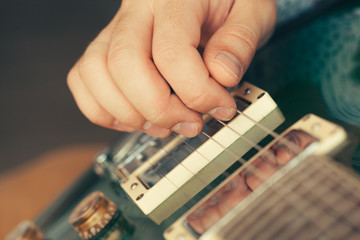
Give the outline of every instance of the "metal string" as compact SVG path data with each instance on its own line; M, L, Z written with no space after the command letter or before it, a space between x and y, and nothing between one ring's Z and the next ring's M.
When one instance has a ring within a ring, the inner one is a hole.
M203 131L201 133L205 135L208 139L211 139L218 144L226 151L231 154L234 158L242 164L244 164L246 161L232 151L231 151L224 146L219 143ZM196 149L191 146L188 142L186 142L187 138L185 137L180 137L183 135L177 134L174 136L177 137L181 139L183 143L190 147L193 151L197 153L207 161L207 162L211 162L213 160L208 158L203 154ZM161 177L166 179L174 186L179 190L181 191L183 195L184 195L189 199L193 197L187 193L171 180L169 179L167 175L168 173L164 174L160 174ZM242 137L243 137L244 140L248 142L251 147L254 147L259 151L263 150L262 149L259 145L256 144L256 148L253 142L240 134L238 135ZM187 167L180 161L173 156L170 157L175 160L178 164L182 166L194 176L196 176L196 174ZM198 180L206 187L203 187L207 189L210 191L214 189L214 187L211 187L208 183L198 176ZM249 170L253 170L255 172L256 171L256 167L251 165L250 164L249 169ZM163 148L160 148L167 154L171 153ZM227 177L231 174L227 173L225 173L227 174L221 173L224 174L226 178ZM156 166L150 162L149 161L150 166L153 167ZM191 208L185 204L185 208L186 206L189 210ZM262 174L263 173L258 173L258 175ZM276 158L275 154L274 157Z
M267 128L266 126L255 120L249 116L245 113L241 111L237 110L237 113L241 114L251 121L256 125L269 134L275 138L279 138L279 142L282 141L283 141L285 145L286 145L290 148L296 148L295 152L298 153L299 151L299 149L297 145L285 138L280 135L274 131L271 131L273 130ZM335 211L335 208L333 212L334 213L338 214L337 218L341 217L341 213ZM325 174L326 174L325 169L321 168L320 167L320 171L321 171ZM231 127L227 125L227 127L231 128ZM233 128L232 130L236 132ZM347 190L351 191L350 189ZM344 187L346 187L345 185Z
M270 130L265 126L249 117L245 113L238 111L238 113L243 115L251 121L256 125L260 127L261 129L280 141L284 141L286 145L290 148L297 148L297 146L285 138L271 130ZM204 132L202 132L207 138L212 140L218 144L226 151L232 155L240 162L243 164L247 162L235 153ZM223 122L218 120L222 124L232 130L253 147L259 151L261 151L263 148L253 142ZM262 172L253 165L249 165L246 170L252 172L265 182L261 183L266 184L265 178ZM182 142L190 147L196 152L202 156L202 157L209 162L212 160L207 158L197 150L193 148L190 144L186 142L186 138L184 138ZM176 161L186 169L195 176L195 174L183 164L172 156ZM168 179L176 188L180 188L165 175L162 176ZM270 152L265 151L267 152L263 152L272 155L277 159L276 155ZM302 209L297 209L299 213L303 213ZM316 224L313 218L308 218L312 221ZM189 195L185 193L185 196L190 197ZM205 183L204 185L206 186L209 184ZM297 208L295 204L293 204L295 208ZM204 183L200 177L199 179ZM168 152L163 149L167 154ZM299 151L296 149L296 153ZM185 192L180 189L183 193Z
M241 114L258 126L266 132L275 138L280 138L279 141L284 141L284 144L288 146L288 147L292 146L291 147L298 149L298 146L292 142L285 138L280 135L274 131L268 128L264 125L259 122L258 122L249 116L245 113L238 110L236 111L240 114ZM321 171L323 171L322 167L320 170ZM300 152L296 150L295 152ZM229 126L228 126L229 128L231 127ZM348 190L351 191L351 189ZM346 187L345 185L344 187ZM360 167L360 164L359 165Z
M294 144L297 148L299 147L285 138L268 129L264 126L262 126L262 129L267 129L267 132L273 132L272 136L276 136L276 137L286 141L285 145L288 145L289 148L294 148ZM261 172L262 171L258 169L252 165L249 165L253 167L252 169L248 169L254 173L264 181L262 184L267 184L266 180ZM246 138L246 137L242 135L228 125L219 120L218 121L236 133L242 138ZM315 218L319 216L310 216L308 213L306 217L317 225L319 225L315 222ZM294 203L296 199L291 199L294 200L292 204L294 208L298 208L296 203L295 205ZM299 213L301 213L304 215L303 209L297 209ZM301 196L297 196L301 199L306 201L308 200ZM222 145L214 139L209 136L208 137L215 141L220 145ZM224 150L228 151L231 149L225 148L225 146L221 146L225 149ZM273 155L276 159L277 157L271 152L267 152ZM340 213L336 213L339 215L335 217L337 218L341 217L340 216ZM295 193L290 191L292 190L288 191L286 192L290 193L294 194ZM308 201L308 205L312 204L312 203ZM320 225L317 227L322 230ZM260 125L262 124L257 122L258 124L256 125ZM247 139L249 143L251 140ZM256 121L252 120L255 124ZM252 119L249 116L248 119ZM283 193L284 196L287 193ZM292 198L293 198L293 196L289 196ZM298 152L298 148L296 151ZM297 194L296 191L295 194Z
M266 126L255 120L242 111L238 110L237 109L237 113L240 115L242 115L246 118L252 122L257 126L270 135L274 138L278 138L280 142L281 141L284 141L284 145L288 145L288 147L292 147L295 153L299 152L298 146L274 131L266 127Z
M201 132L207 137L215 142L225 150L223 151L226 151L232 155L236 157L235 158L243 164L246 162L246 161L231 150L222 145L222 144L204 132ZM259 178L265 182L262 183L266 183L266 179L263 174L261 170L257 169L254 165L249 165L246 170L252 172L258 176L256 177L261 177ZM244 136L233 129L226 124L218 120L220 122L225 126L230 128L234 131L242 138L247 141L251 146L254 143L249 139L248 139ZM271 152L267 152L276 158L277 158L275 154ZM262 148L256 144L258 150L262 150L264 148ZM197 150L195 151L199 153L200 154L202 154L197 151ZM301 209L299 210L300 214L302 211L300 211ZM279 136L282 138L284 137Z
M319 173L319 169L324 169L320 162L309 160L306 164L295 170L294 175L296 179L297 183L304 181L308 181L308 184L301 186L303 186L301 194L307 194L311 190L310 187L314 188L313 184L317 184L321 181L325 180L329 180L329 174L331 170L326 172L325 174ZM333 216L332 222L317 229L323 234L327 234L327 232L322 230L327 229L335 224L340 220L349 227L347 234L351 234L358 230L353 229L354 225L350 220L350 222L343 216L336 214L335 209L328 209L329 203L326 203L326 207L321 209L318 214L314 211L308 213L319 220L319 216ZM246 217L246 225L240 226L245 229L244 234L251 234L246 231L248 225L251 225L251 217L254 221L258 220L256 223L265 228L261 228L268 233L267 226L266 217L268 221L271 217L267 215L262 212L257 207L251 211L250 217ZM264 204L265 206L268 205L267 210L274 212L274 208L270 208L280 199L280 196L276 196L274 197L270 197ZM320 189L323 189L323 192L319 192L314 196L317 201L320 195L324 195L324 188L326 193L334 194L332 190L333 185L330 186L320 185ZM302 226L307 222L304 223L303 219L296 218L294 222ZM337 193L336 200L337 202L346 198L342 196L341 193ZM302 202L297 203L299 204L303 204L303 208L306 209L307 205ZM339 182L340 178L336 178L335 184ZM277 210L275 213L278 214L281 210L275 208ZM261 219L257 218L261 213ZM256 235L263 234L261 233L256 233ZM289 237L287 238L280 238L283 239L290 239ZM340 182L341 185L344 185L343 182ZM276 230L270 229L274 232ZM296 234L295 232L290 234ZM297 179L300 177L302 179ZM302 220L300 222L297 220ZM314 178L316 179L314 182ZM271 215L274 216L275 214ZM294 225L293 223L290 224Z
M286 145L290 148L297 148L295 151L298 152L298 147L296 145L280 135L268 129L264 126L247 116L248 119L251 120L255 123L258 123L255 125L261 126L262 129L266 129L268 133L273 133L270 135L277 137L279 141L281 140L285 140L284 143ZM213 138L204 132L201 132L210 139L211 139L222 147L225 151L230 152L232 156L233 154L241 163L245 163L245 160L244 160L239 156L235 153L221 144ZM256 144L255 144L249 139L242 135L232 128L227 124L223 123L224 122L217 120L225 126L229 128L233 131L250 144L250 145L257 146L256 148L257 150L261 150L264 148L262 148ZM247 167L251 169L249 169L249 170L254 173L264 181L262 184L266 183L264 175L260 172L262 171L258 169L255 166L251 165ZM306 217L313 222L315 221L315 218L314 218L310 216L304 216ZM277 158L275 154L271 152L267 152L268 154L272 154L275 158L276 159ZM297 209L300 213L304 214L302 210L304 209ZM296 208L295 204L292 205ZM197 150L198 154L202 154L198 152ZM305 200L307 199L302 198ZM314 223L317 225L319 224ZM301 200L301 195L300 198Z
M243 164L247 162L241 157L231 150L223 145L215 139L206 133L202 131L201 133L204 134L207 138L212 140L220 146L225 151L232 155L236 160ZM259 151L260 151L265 148L263 148L256 144L251 140L239 133L235 130L226 124L219 120L216 120L233 131L241 138L243 139L250 144L250 146L254 147ZM265 182L266 179L264 175L261 170L257 169L255 165L250 165L245 169L248 171L254 173L258 177ZM190 147L209 162L212 160L210 159L209 159L201 153L196 149L194 149L191 145L186 142L186 138L183 138L183 143L187 144ZM172 156L176 161L190 172L193 173L188 168L179 161L177 160ZM275 159L277 158L275 154L271 152L266 152L263 152L272 155ZM283 138L282 136L278 135L277 134L278 138ZM188 196L190 195L186 194L184 195L190 197ZM195 176L194 172L192 176ZM173 185L177 187L175 184ZM165 177L168 179L166 176Z
M281 194L279 195L286 196L286 199L291 201L290 204L292 204L296 210L301 214L299 215L304 215L304 217L308 219L316 225L317 225L318 229L321 229L321 226L318 225L320 224L316 222L316 219L305 212L306 206L310 204L308 200L299 195L295 192L290 189L286 189L289 191L282 191L286 188L288 188L288 186L286 187L281 189L281 191L276 190L276 191ZM261 170L252 165L247 166L251 168L252 169L248 169L258 176L264 182L262 183L265 187L269 183L264 180L266 180ZM308 202L308 204L303 208L299 208L296 201L297 200L294 195L298 195L297 197L300 199L305 200L305 202ZM215 141L222 147L221 143L220 143L211 137L210 138ZM228 151L232 151L230 149L226 148L223 145L224 150ZM231 214L231 211L227 213L227 214ZM288 193L290 193L290 196L287 196Z

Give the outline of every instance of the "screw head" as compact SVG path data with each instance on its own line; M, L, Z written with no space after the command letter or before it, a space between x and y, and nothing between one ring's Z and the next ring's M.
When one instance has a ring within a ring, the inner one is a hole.
M137 201L141 199L144 195L143 193L139 195L136 199Z
M322 126L318 123L314 123L312 126L312 130L315 131L320 130L318 129Z
M131 190L134 190L138 185L138 183L133 183L131 186Z
M107 154L105 153L101 153L103 154L98 155L96 159L96 162L100 164L106 162L106 161L108 158Z
M265 95L264 91L263 93L262 93L259 95L258 95L257 99L259 99Z
M140 161L144 161L145 158L146 160L146 156L144 154L140 153L138 154L137 154L135 158L136 158L136 160Z
M158 139L155 139L153 140L148 144L152 147L157 147L161 144L160 143Z

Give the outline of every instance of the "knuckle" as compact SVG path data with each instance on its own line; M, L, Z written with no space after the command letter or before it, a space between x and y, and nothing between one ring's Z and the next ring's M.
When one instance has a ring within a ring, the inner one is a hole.
M136 55L132 53L132 49L123 45L124 44L118 43L109 50L107 61L110 72L113 73L119 71L119 69L123 68L129 64L129 60L134 59L132 58Z
M250 27L246 25L242 24L236 24L234 25L229 27L227 31L223 35L226 36L230 38L234 38L236 42L240 42L242 44L238 46L241 46L243 49L244 47L250 52L254 52L256 51L259 39L257 35L254 30Z
M103 126L109 126L111 125L111 121L110 117L105 117L109 114L106 114L102 108L98 106L92 106L85 110L83 108L82 112L89 121L96 125Z
M182 25L183 15L184 14L186 1L176 1L168 0L163 2L163 7L168 13L168 23L172 28L176 29L180 26Z
M118 118L121 122L129 126L137 128L140 128L142 124L142 117L141 119L138 115L131 113L127 113L129 114L122 114L122 116Z
M114 68L120 67L127 63L131 57L135 56L133 52L134 50L130 42L125 39L130 39L129 34L132 30L129 26L132 24L129 24L131 20L126 14L122 14L118 20L119 24L118 23L115 29L114 28L113 34L110 40L110 44L108 52L107 60L110 70Z
M157 125L161 126L165 123L163 122L168 122L168 115L170 104L169 106L168 102L161 102L161 104L157 104L155 105L156 107L151 108L146 114L146 119L151 122Z
M186 106L191 109L196 110L197 110L204 107L206 104L208 97L208 95L206 91L204 90L198 90L196 91L191 93L190 95L182 96L181 99Z
M90 58L89 58L84 55L84 58L79 62L78 71L79 74L82 79L86 80L88 75L90 74L97 65L94 59Z
M181 57L182 51L183 53L182 48L179 44L174 41L167 38L164 38L155 42L153 45L153 59L156 65L165 65L174 62L175 59L179 58L180 55Z
M138 112L135 110L127 109L129 110L118 112L110 112L114 117L122 123L128 126L133 128L140 129L144 123L145 121L144 117Z
M89 45L89 46L85 52L81 60L79 61L78 68L79 75L84 79L87 74L90 74L96 71L102 66L101 61L103 61L103 59L100 54L101 48L105 47L104 43L94 42Z

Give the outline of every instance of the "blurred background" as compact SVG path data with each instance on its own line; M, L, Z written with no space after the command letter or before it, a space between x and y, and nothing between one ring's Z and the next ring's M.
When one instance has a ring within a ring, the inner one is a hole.
M113 140L119 133L93 125L79 111L66 85L66 77L69 70L102 28L109 22L119 7L121 0L70 0L47 1L43 0L0 0L0 195L0 211L5 218L0 218L0 239L22 219L33 218L42 212L67 186L71 185L84 169L90 165L93 156L105 145ZM293 116L293 120L287 118L288 125L310 111L326 118L344 125L355 138L353 148L349 153L350 164L360 172L360 146L359 142L360 130L360 41L360 0L277 0L279 4L278 9L278 27L286 24L289 19L295 18L293 24L289 24L279 30L265 48L259 51L245 78L269 92L284 112ZM324 8L331 3L337 3L327 11L323 12ZM317 14L302 14L310 9ZM33 203L38 203L37 209Z
M115 132L95 126L83 117L76 105L66 85L66 75L70 68L80 56L90 42L109 21L119 7L121 0L100 1L96 0L78 0L74 1L62 0L55 1L37 0L28 1L24 0L1 0L0 5L0 123L0 175L10 168L18 166L47 151L80 143L109 142L116 136Z

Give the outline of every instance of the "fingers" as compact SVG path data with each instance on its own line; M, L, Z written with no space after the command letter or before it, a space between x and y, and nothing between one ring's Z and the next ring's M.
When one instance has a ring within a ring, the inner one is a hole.
M229 87L235 86L243 76L251 62L256 50L262 43L268 39L271 34L275 23L276 13L276 5L274 0L236 0L233 5L231 10L225 22L213 35L209 40L205 48L204 55L204 60L210 73L221 85Z
M154 22L153 43L152 45L154 62L161 73L174 90L177 95L188 108L198 112L209 113L218 119L229 120L235 113L236 107L233 99L227 91L211 77L200 55L197 50L200 40L201 34L201 28L203 21L206 17L208 4L207 1L199 1L185 0L181 1L169 0L157 0L154 9Z
M164 129L168 129L172 128L173 130L190 137L197 135L200 131L202 127L202 118L198 113L186 107L180 99L176 95L172 94L167 83L159 73L152 60L152 31L153 17L148 5L143 3L133 2L131 7L132 11L129 12L118 21L115 31L111 38L109 49L108 59L107 59L110 72L117 86L129 102L146 120L140 129L147 131L149 127L158 126Z
M110 38L109 29L107 28L91 43L81 58L70 73L68 79L68 84L77 102L80 109L88 119L98 125L122 131L132 131L142 128L146 122L143 116L135 109L118 88L108 70L107 61L109 46L108 42ZM171 133L169 129L160 128L154 125L148 125L144 131L154 136L161 137L166 137Z
M256 49L270 34L273 24L272 17L275 11L261 9L272 9L275 0L235 0L227 1L220 10L214 2L206 0L193 1L189 0L178 1L174 0L134 1L124 0L121 9L112 21L88 48L68 77L68 84L82 112L93 122L109 128L128 131L139 129L153 136L164 137L175 131L189 137L197 135L202 129L202 119L199 112L208 113L218 119L229 120L236 112L236 106L233 99L223 86L234 86L245 72ZM210 39L205 49L205 64L197 50L199 43L205 39ZM206 22L212 23L205 37L202 37L201 29ZM218 13L211 16L210 6L217 8ZM176 94L171 94L170 85Z
M108 88L96 87L96 81L98 81L106 86L110 84L111 86L111 77L109 77L102 61L106 54L109 37L114 27L114 22L116 18L102 31L88 48L84 54L70 71L67 78L67 84L74 97L77 104L80 110L89 120L95 124L105 127L120 131L132 131L136 130L136 126L122 123L123 119L123 115L119 112L114 114L111 105L113 103L107 103L108 97L104 99L102 95L106 94ZM116 95L120 95L120 101L124 100L121 94L117 93ZM127 108L131 108L131 106L126 106ZM112 90L116 91L116 88Z
M121 123L100 106L98 103L90 93L85 85L81 79L78 71L78 67L79 66L75 65L68 75L67 81L69 88L72 93L77 104L82 113L92 122L97 125L116 130L121 131L133 131L136 129L127 126Z

